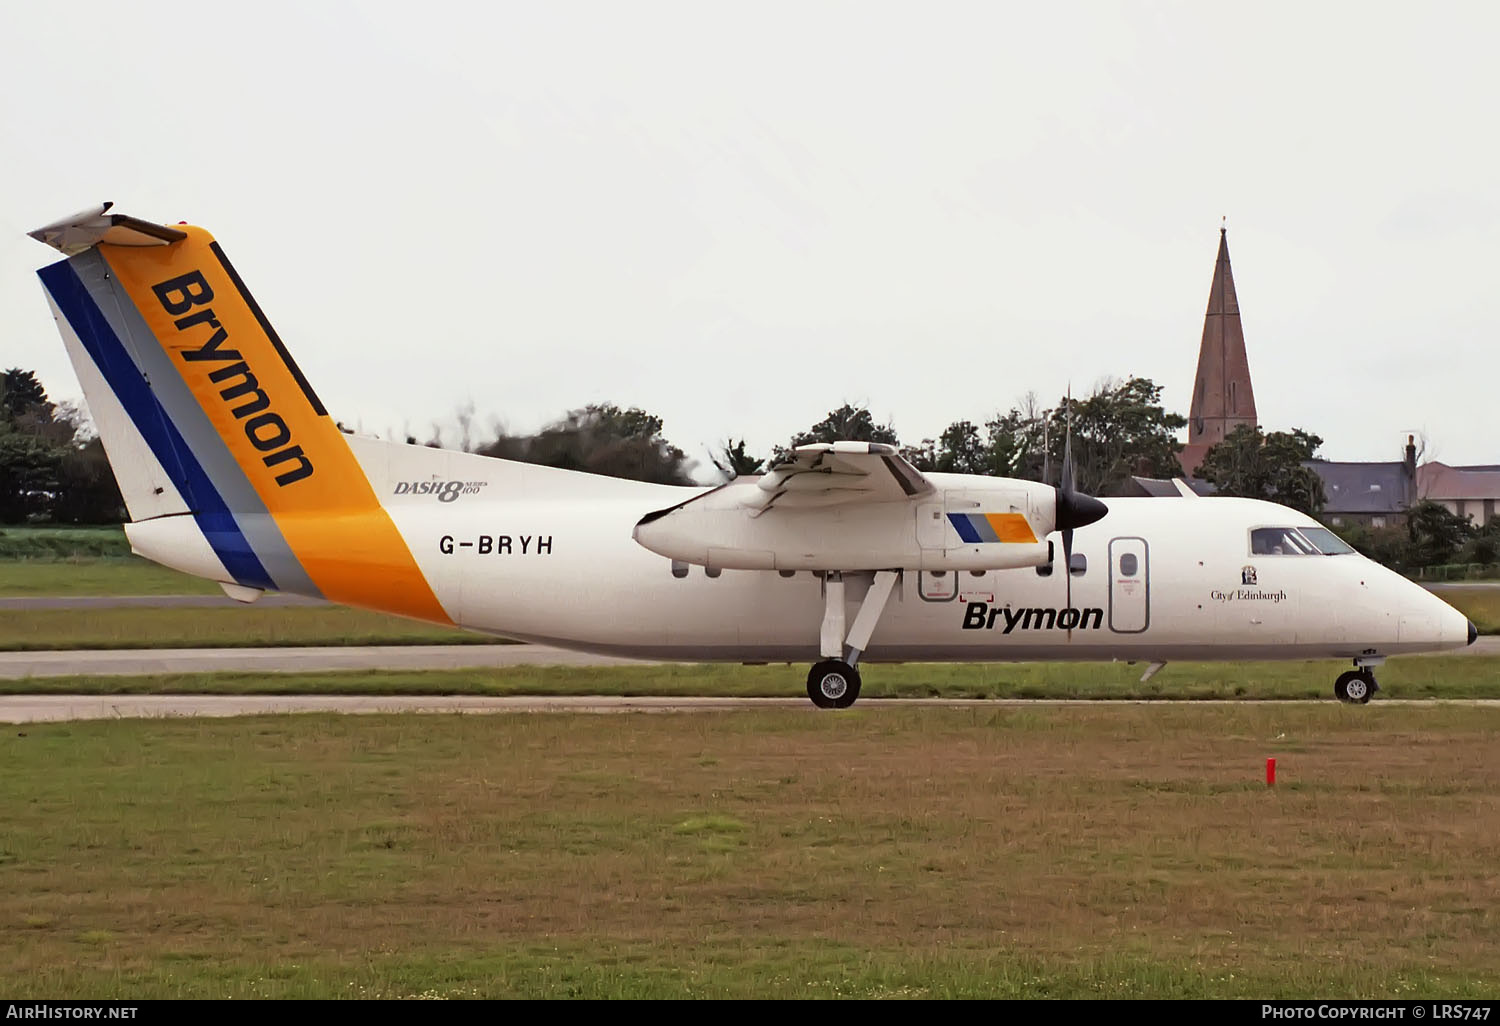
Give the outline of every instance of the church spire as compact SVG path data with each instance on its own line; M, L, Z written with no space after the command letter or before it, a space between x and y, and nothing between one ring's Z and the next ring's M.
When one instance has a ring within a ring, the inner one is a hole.
M1185 473L1194 474L1208 448L1220 441L1236 427L1243 424L1254 425L1258 423L1239 309L1227 244L1227 228L1221 226L1221 235L1205 320L1190 411L1188 443L1180 457Z

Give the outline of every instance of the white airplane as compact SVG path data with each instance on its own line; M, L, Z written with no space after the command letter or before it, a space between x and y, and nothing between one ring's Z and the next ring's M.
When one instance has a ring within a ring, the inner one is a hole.
M1462 647L1476 640L1474 624L1428 591L1360 555L1304 513L1258 500L1195 497L1099 500L1075 491L1067 458L1061 488L1020 480L918 472L889 445L847 441L801 447L767 474L711 488L646 484L342 434L216 241L200 227L161 225L117 214L106 204L29 233L68 256L38 271L132 519L125 529L134 551L151 560L216 582L245 602L276 589L530 642L647 659L759 662L817 659L807 678L808 695L820 707L845 708L858 698L865 652L886 661L1128 660L1149 663L1143 681L1169 660L1342 659L1354 664L1334 684L1339 700L1364 703L1377 688L1373 669L1392 655Z

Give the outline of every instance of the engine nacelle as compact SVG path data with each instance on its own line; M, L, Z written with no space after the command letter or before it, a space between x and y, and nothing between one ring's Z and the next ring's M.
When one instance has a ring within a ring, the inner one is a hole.
M1045 565L1050 559L1046 537L1056 528L1060 493L1052 486L1017 480L931 474L936 491L901 501L830 500L827 504L809 507L760 509L755 500L755 479L737 481L673 509L650 514L638 524L633 535L643 547L672 559L716 569L794 570L994 570Z

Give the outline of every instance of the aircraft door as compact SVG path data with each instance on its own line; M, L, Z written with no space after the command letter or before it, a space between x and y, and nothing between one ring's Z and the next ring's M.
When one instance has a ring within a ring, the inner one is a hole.
M1148 547L1143 538L1114 538L1109 545L1109 625L1111 630L1118 633L1143 633L1149 625L1149 580Z

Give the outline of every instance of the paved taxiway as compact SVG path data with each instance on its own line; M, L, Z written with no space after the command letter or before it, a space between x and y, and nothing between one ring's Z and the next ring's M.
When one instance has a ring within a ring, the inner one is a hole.
M637 712L692 712L788 708L804 709L810 714L822 714L805 697L771 698L559 696L462 697L454 696L44 696L0 696L0 723L18 724L102 719L228 717L251 715L324 712L351 714L413 713L479 714L552 712L610 714ZM992 708L1085 705L1316 705L1312 700L1168 700L924 699L865 699L856 706L857 711L920 707L946 708L965 707ZM1416 699L1375 702L1369 708L1443 705L1500 706L1500 699Z
M90 675L132 675L219 672L314 672L336 670L408 670L494 668L525 665L602 666L635 664L641 661L532 645L508 644L487 645L451 644L447 645L293 647L253 648L29 651L0 653L0 678L44 677Z
M638 660L576 652L541 645L347 646L291 648L166 649L0 652L0 678L224 672L312 672L336 670L405 670L495 668L514 666L600 666L642 664ZM1500 655L1500 636L1481 636L1474 645L1440 654L1469 655Z

